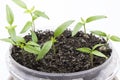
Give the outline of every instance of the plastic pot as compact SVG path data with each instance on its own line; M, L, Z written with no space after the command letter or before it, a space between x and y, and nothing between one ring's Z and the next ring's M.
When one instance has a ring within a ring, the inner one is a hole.
M14 79L15 80L112 80L117 72L118 68L118 61L117 54L114 48L112 48L112 50L111 57L107 60L101 65L91 69L83 71L71 73L49 73L37 71L30 69L21 65L14 60L11 56L11 48L10 50L8 55L7 53L7 60L8 68L10 73Z

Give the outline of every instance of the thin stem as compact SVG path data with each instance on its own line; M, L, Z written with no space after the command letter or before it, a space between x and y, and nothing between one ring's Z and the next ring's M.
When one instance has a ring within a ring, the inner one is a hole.
M85 24L83 24L84 28L84 32L86 35L86 28Z
M35 25L33 17L33 14L31 12L30 14L32 18L32 31L35 31Z
M90 57L91 67L93 67L93 54L90 54Z
M54 43L53 42L53 48L54 53L55 55L56 51Z

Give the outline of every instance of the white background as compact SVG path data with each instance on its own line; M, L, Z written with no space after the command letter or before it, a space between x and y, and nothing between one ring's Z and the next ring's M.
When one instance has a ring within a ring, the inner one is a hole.
M24 0L25 4L26 2L29 8L30 6L30 9L33 5L38 9L45 12L50 18L50 20L45 20L47 19L40 18L35 22L36 24L36 28L39 29L44 29L42 30L49 29L54 30L56 27L65 21L70 20L76 20L77 23L79 21L81 17L86 18L90 16L97 15L105 15L109 18L98 21L93 22L89 24L87 24L87 29L90 30L98 30L98 29L106 32L107 33L116 35L120 36L120 1L118 0ZM17 29L17 33L18 35L21 29L28 20L30 20L30 16L28 14L24 14L24 9L23 9L19 7L10 0L0 0L0 38L3 38L8 37L8 34L6 30L5 31L5 26L7 26L6 16L5 7L7 3L12 9L14 13L15 20L14 24L17 25L16 31ZM6 66L5 59L5 55L6 55L9 48L9 44L4 42L1 42L0 40L0 80L7 80L7 79L9 75L8 70ZM112 41L114 48L115 46L116 50L118 53L119 55L120 49L120 43L113 43ZM71 25L74 26L74 25L75 24Z

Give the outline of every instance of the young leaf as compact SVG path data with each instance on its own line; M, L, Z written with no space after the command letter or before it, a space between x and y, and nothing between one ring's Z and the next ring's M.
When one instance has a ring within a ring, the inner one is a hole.
M64 29L65 31L67 27L71 25L74 21L75 20L70 20L66 22L65 22L58 27L55 31L54 33L54 37L57 37L61 35L64 31Z
M106 33L103 32L98 30L93 30L95 31L90 31L91 33L96 35L106 37L107 36Z
M32 13L34 11L35 7L34 6L30 9L25 10L25 13Z
M93 46L92 50L94 50L98 47L105 45L106 44L96 44L98 45Z
M113 41L115 41L120 42L120 37L118 37L113 35L109 38Z
M5 39L0 39L0 40L11 43L11 44L15 45L15 43L12 39L8 38L3 38Z
M105 18L107 18L107 17L103 15L100 15L96 16L92 16L86 19L86 23L87 23L97 20Z
M58 41L53 37L51 37L51 41L54 43Z
M28 21L25 25L23 29L22 29L20 33L21 33L21 34L26 32L31 26L32 28L32 22L30 21Z
M92 50L92 54L97 55L95 56L103 57L107 59L107 56L106 56L102 53L96 50L94 50L93 52Z
M79 22L80 23L77 23L72 32L72 36L76 35L76 34L80 29L83 25L83 24Z
M32 41L37 42L38 42L38 39L36 33L33 31L31 31L32 39Z
M40 45L32 41L30 41L26 43L28 45L40 47Z
M11 9L7 4L6 6L6 10L7 20L10 25L12 25L14 21L14 17L13 13Z
M45 13L38 10L35 10L34 13L34 15L38 17L42 17L48 19L50 18L45 14Z
M27 9L27 7L25 3L23 1L19 0L13 0L14 4L15 3L22 8Z
M40 50L40 47L34 47L29 45L25 45L27 46L24 46L24 50L30 53L37 54L39 54Z
M42 59L49 51L51 49L52 45L52 41L49 41L45 42L41 50L38 55L36 60Z
M82 47L84 48L80 48L76 49L76 50L86 53L91 53L91 49L86 47Z
M16 31L15 30L16 26L7 26L6 29L7 29L9 34L11 38L11 39L15 40L16 38Z

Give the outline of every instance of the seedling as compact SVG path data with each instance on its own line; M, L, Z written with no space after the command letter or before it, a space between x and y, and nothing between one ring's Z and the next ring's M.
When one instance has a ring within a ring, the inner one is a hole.
M101 37L105 37L107 42L110 40L118 42L120 42L120 38L118 36L107 34L104 32L97 30L93 30L95 31L91 31L91 33L97 35Z
M72 32L72 36L76 35L76 34L82 27L83 25L84 29L84 33L86 34L86 24L91 22L94 21L105 18L106 18L108 17L101 15L97 15L99 16L92 16L88 18L85 20L82 18L81 17L81 21L76 24Z
M98 57L103 57L107 59L107 55L106 57L104 54L97 50L95 49L97 48L104 45L105 44L96 44L96 45L91 48L93 49L91 49L87 47L78 48L75 50L77 50L84 53L88 53L90 56L91 65L93 68L93 55L100 56Z
M68 21L67 21L62 24L54 31L54 35L51 39L51 40L53 43L53 48L55 54L56 52L56 50L54 44L57 40L56 41L57 36L58 38L67 28L68 27L74 22L74 20L70 20Z
M16 26L13 25L14 19L14 15L11 9L7 4L6 7L7 20L9 24L10 25L5 28L7 29L10 36L9 38L0 39L3 41L8 42L16 46L21 48L22 49L23 49L28 52L31 53L36 54L34 55L38 55L36 59L37 60L39 60L43 58L48 52L51 48L52 44L52 41L48 41L44 43L42 47L38 44L37 43L38 40L36 35L32 30L31 33L32 37L32 41L30 41L26 42L24 38L16 35L16 31L15 30Z
M21 0L13 0L14 4L15 3L22 8L25 9L25 13L31 14L30 15L32 20L27 22L24 27L20 33L24 33L31 27L32 27L32 31L35 31L35 23L34 25L35 20L39 17L43 17L44 18L49 19L49 18L44 12L37 10L36 11L34 5L32 8L28 9L26 4Z

